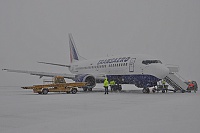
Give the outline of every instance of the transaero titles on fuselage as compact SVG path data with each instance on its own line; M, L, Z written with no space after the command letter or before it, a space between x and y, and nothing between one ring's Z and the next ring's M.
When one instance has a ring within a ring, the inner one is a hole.
M96 64L98 65L102 64L115 63L122 62L126 62L131 58L129 57L121 57L123 58L119 57L121 58L114 58L102 60L98 60L100 61Z

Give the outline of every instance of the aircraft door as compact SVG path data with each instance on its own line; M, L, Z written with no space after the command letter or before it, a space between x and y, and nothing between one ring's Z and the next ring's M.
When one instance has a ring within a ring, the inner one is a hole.
M96 69L97 72L99 70L99 66L97 64Z
M129 63L129 72L134 72L134 65L136 58L132 58Z

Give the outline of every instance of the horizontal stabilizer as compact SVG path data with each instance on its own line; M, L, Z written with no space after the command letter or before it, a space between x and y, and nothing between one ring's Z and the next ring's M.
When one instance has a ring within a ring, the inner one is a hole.
M70 67L70 65L66 65L53 63L41 62L37 62L43 64L54 65L64 67Z

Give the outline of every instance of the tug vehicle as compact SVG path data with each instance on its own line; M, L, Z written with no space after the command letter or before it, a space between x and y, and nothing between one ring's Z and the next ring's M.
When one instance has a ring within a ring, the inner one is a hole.
M184 82L188 85L187 92L189 92L194 91L196 94L197 89L198 91L198 86L196 81L193 81L189 80L188 82ZM192 86L189 85L192 84Z

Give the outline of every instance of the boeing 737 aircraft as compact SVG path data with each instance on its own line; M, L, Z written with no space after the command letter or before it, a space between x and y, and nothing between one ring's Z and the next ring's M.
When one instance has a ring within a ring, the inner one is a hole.
M88 82L87 87L83 88L84 91L91 90L96 86L96 83L102 83L105 77L107 77L109 81L114 80L120 84L133 84L138 87L143 89L143 93L149 93L149 87L156 86L157 82L166 77L169 73L169 69L159 60L150 56L140 55L131 54L127 55L114 56L101 58L100 59L88 60L80 56L78 52L71 34L69 34L70 59L71 64L67 65L56 64L54 63L38 62L41 63L60 66L67 67L72 74L56 73L39 72L31 71L16 70L8 69L2 69L9 72L26 73L33 75L36 75L41 77L45 76L49 77L60 76L74 80L76 82Z

